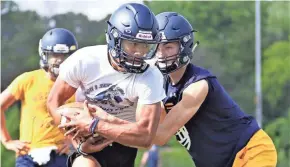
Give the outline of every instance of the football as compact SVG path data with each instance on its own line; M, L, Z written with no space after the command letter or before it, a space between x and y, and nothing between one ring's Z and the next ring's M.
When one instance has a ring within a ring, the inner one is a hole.
M60 106L57 110L57 111L60 115L61 116L61 120L60 124L66 123L71 121L70 119L63 115L71 116L70 117L74 118L78 116L80 112L83 112L84 110L84 103L82 102L73 102ZM106 139L100 136L96 133L93 135L82 136L84 137L81 140L87 141L86 140L92 144L96 144L100 141ZM65 128L62 130L66 131L70 130L70 128Z
M57 109L57 111L60 115L61 119L60 124L66 123L72 121L67 117L65 117L68 116L72 118L76 118L79 114L79 113L84 111L84 103L82 102L73 102L71 103L65 104L61 106ZM70 129L68 128L64 128L65 131L67 131ZM65 116L63 115L67 115Z
M58 113L60 114L61 120L60 124L66 123L71 121L70 119L62 115L65 115L75 118L78 114L84 110L84 104L81 102L73 102L71 103L70 103L60 106L57 110ZM65 129L66 131L69 129Z

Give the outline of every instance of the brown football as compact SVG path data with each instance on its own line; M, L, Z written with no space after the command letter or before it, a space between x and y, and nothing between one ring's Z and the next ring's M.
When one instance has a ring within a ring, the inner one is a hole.
M71 102L73 103L69 103L61 106L57 109L57 111L60 115L61 116L61 120L60 124L66 123L71 121L70 119L62 115L67 115L74 118L81 112L84 110L84 104L80 102ZM66 131L69 129L65 129Z
M71 117L76 118L77 117L79 113L84 111L84 103L82 102L73 102L71 103L65 104L61 106L57 109L57 111L60 115L61 116L61 120L60 124L61 124L72 121L70 119L62 115L67 115ZM105 139L105 138L101 136L96 133L93 135L89 135L83 136L81 140L87 140L92 144L96 144L101 141ZM62 130L66 131L70 130L70 128L65 128ZM92 112L93 114L95 113L93 112Z
M82 102L73 102L71 103L65 104L61 106L57 109L57 111L60 115L61 119L60 124L66 123L72 121L67 117L63 115L71 116L69 117L73 118L76 118L79 114L79 113L84 111L84 103ZM67 128L63 130L67 131L70 129Z

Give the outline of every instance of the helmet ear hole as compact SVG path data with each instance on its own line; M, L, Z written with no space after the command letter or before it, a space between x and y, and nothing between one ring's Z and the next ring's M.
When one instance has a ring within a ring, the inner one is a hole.
M115 49L110 49L109 51L111 56L114 58L118 58L119 57L118 54L117 54Z
M189 58L187 55L185 56L183 56L179 58L179 62L182 64L184 64L188 62Z

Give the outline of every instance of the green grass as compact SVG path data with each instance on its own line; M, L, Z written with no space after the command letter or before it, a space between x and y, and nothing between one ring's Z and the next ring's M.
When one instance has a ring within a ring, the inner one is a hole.
M184 147L183 147L176 141L174 137L173 137L168 144L169 145L160 148L160 153L161 159L160 157L162 167L193 167L195 166L190 156ZM135 167L139 167L139 166L143 152L146 150L139 150L137 156L135 163Z

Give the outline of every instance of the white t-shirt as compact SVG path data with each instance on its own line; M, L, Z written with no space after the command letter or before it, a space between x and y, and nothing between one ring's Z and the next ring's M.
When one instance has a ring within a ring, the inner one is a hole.
M82 48L77 51L61 64L59 77L73 87L78 88L82 88L77 91L76 96L77 101L82 101L86 99L91 103L93 103L97 105L107 112L119 118L129 121L134 122L136 113L137 102L141 104L152 104L160 101L166 96L163 87L163 77L160 71L154 66L150 66L144 73L138 74L124 73L116 71L110 64L108 59L107 46L105 45L98 45Z

